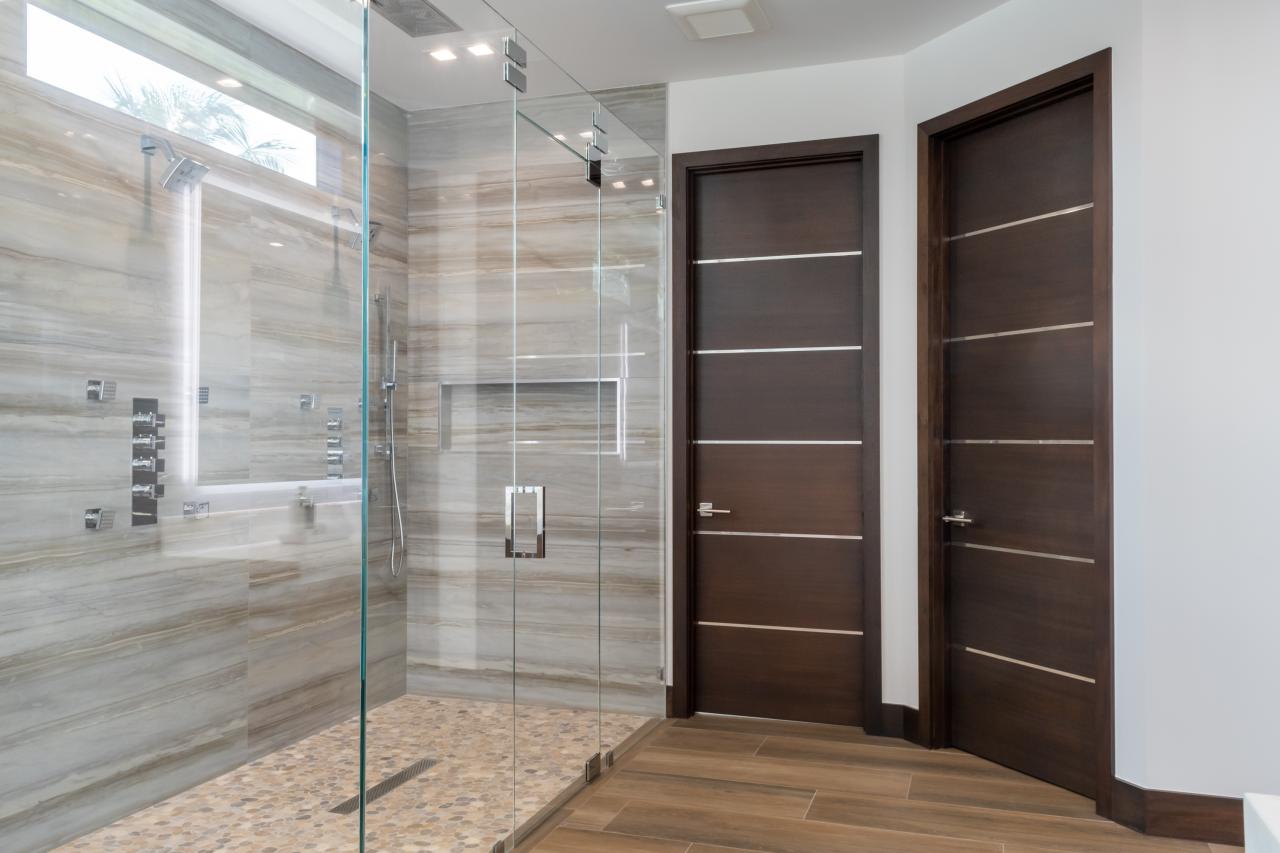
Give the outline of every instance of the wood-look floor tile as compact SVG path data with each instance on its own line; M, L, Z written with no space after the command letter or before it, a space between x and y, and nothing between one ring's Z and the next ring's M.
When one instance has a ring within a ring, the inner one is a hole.
M1244 853L1244 848L1231 845L1215 844L1209 844L1208 846L1211 853Z
M906 740L869 735L862 729L857 727L790 721L708 715L696 715L692 718L676 720L673 725L678 728L692 728L711 731L725 731L772 736L790 736L810 739L852 743L859 743L916 750L924 749Z
M682 775L687 777L767 784L893 797L906 797L912 780L909 773L845 767L804 764L769 758L722 755L682 750L647 748L635 756L628 769L654 773Z
M690 845L686 842L642 837L565 827L559 827L534 848L535 853L687 853Z
M961 784L951 777L929 773L916 773L911 778L909 798L913 800L973 806L1097 820L1106 820L1097 815L1094 801L1058 787L1030 778L1020 780L998 779L971 779Z
M768 737L756 753L759 757L775 758L800 763L824 764L837 766L911 773L924 772L956 778L975 778L1025 780L1029 778L1007 768L962 752L893 749L863 744L837 743L789 737Z
M752 755L764 743L765 737L761 735L743 733L710 731L672 726L655 735L646 746L659 748L692 750L704 752L743 755Z
M1154 847L1145 849L1157 853L1168 851L1172 853L1183 853L1187 851L1194 851L1194 853L1208 853L1211 846L1198 842L1191 842L1163 839L1174 845L1170 847ZM1014 843L1004 845L1005 853L1064 853L1064 847L1049 848L1041 846L1030 846ZM1108 850L1129 851L1129 847L1119 847L1117 848L1100 848ZM1144 836L1156 841L1161 840L1155 837ZM1187 843L1194 846L1186 847ZM1230 850L1235 848L1226 848Z
M820 792L808 814L808 820L834 823L866 828L964 838L1007 844L1006 852L1018 844L1058 851L1123 853L1143 851L1191 851L1206 853L1208 845L1151 838L1110 822L925 802Z
M932 853L1001 853L1000 843L947 838L798 819L771 817L641 802L634 802L627 805L608 826L608 831L647 837L657 837L699 844L780 853L917 853L928 850Z
M632 766L611 778L606 789L612 799L637 800L727 811L741 811L764 816L803 818L816 794L815 790L764 784L700 778L640 771L634 768L634 761Z
M610 822L627 803L626 798L610 796L607 789L602 788L596 795L571 809L570 813L563 821L563 826L587 829L601 829Z

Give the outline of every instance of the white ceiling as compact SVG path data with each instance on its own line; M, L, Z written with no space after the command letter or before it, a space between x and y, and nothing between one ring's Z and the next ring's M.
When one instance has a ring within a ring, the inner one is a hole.
M1001 0L758 0L773 26L755 34L700 41L688 40L664 7L673 0L489 0L505 17L589 88L598 89L646 83L676 81L901 54L1005 2Z
M502 15L545 54L531 50L530 94L562 94L572 86L566 72L590 90L727 75L901 54L1001 4L1004 0L759 0L771 22L770 28L753 34L700 41L689 41L664 8L670 0L489 0L501 17L479 0L430 0L463 28L463 32L414 40L375 13L372 19L372 89L408 110L494 101L510 95L500 78L499 56L476 58L464 51L467 44L484 40L500 51L501 37L512 32ZM235 14L354 80L360 73L359 1L353 0L215 0ZM460 58L443 64L430 58L428 51L448 45ZM563 71L544 57L553 57Z

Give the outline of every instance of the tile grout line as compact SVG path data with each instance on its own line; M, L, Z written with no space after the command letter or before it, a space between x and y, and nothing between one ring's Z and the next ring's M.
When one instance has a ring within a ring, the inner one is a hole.
M815 789L810 801L801 819L803 820L807 820L815 802L819 791Z

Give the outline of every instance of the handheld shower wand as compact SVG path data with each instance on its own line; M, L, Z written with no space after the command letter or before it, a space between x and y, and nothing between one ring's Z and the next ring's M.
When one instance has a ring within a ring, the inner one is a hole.
M379 309L384 345L384 370L381 386L383 397L387 441L382 450L388 462L394 508L393 516L395 527L390 553L390 569L392 577L399 577L403 568L407 550L401 498L399 493L396 444L395 394L398 387L398 374L397 359L399 342L391 338L389 300L385 294L378 294L373 297Z

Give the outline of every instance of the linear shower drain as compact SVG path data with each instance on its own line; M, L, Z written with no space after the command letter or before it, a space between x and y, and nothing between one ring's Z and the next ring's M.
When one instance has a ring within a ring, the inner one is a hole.
M415 778L439 763L438 759L424 758L390 776L368 789L366 795L366 804L373 802ZM330 809L331 813L346 815L352 814L359 809L359 796L357 795Z

